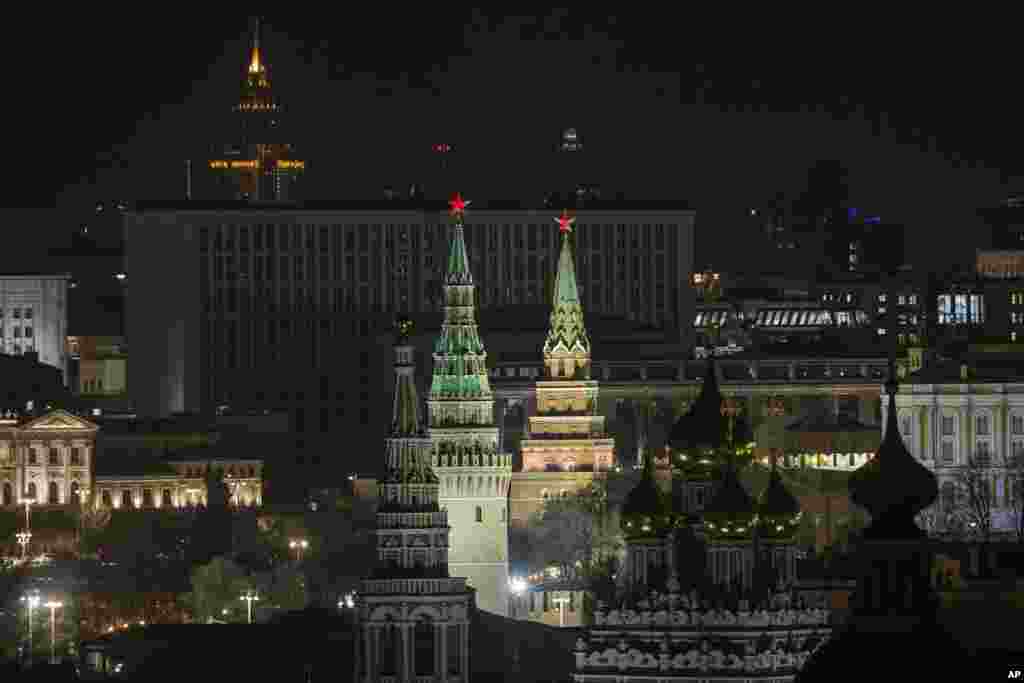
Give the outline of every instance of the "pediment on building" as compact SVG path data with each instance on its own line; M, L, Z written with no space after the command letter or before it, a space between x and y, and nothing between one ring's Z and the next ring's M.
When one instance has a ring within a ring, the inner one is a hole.
M19 429L24 432L42 432L49 433L57 431L76 431L97 432L99 428L96 424L63 410L57 409L35 418L23 424Z

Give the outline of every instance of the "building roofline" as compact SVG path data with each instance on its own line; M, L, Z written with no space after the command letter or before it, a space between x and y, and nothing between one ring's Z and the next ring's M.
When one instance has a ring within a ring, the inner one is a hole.
M417 199L357 199L353 200L315 200L284 202L276 201L260 202L205 200L140 200L125 213L134 214L168 212L199 213L212 211L246 213L275 212L360 211L445 213L449 210L447 200ZM695 209L687 202L680 200L596 200L582 202L568 208L579 214L621 211L647 211L654 212L677 211L695 213ZM528 211L546 215L556 213L554 208L517 200L474 200L472 213L467 217L467 223L472 223L472 215L483 212Z

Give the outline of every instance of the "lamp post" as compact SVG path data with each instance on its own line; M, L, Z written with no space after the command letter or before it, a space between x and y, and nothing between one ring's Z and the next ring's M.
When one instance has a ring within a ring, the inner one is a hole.
M30 507L34 501L27 497L24 501L26 517L26 531L30 532Z
M25 603L28 611L28 656L31 661L33 651L33 618L34 610L40 603L40 598L38 594L28 594L19 599Z
M56 664L55 645L55 615L56 609L63 607L63 603L51 600L44 604L50 609L51 651L51 662Z
M301 563L304 552L308 547L308 541L305 539L291 539L288 547L295 551L297 563Z
M27 557L27 548L30 542L32 534L27 531L16 533L17 541L22 548L22 560L24 561Z
M247 593L239 598L239 599L247 603L247 620L248 624L252 625L252 603L260 599L256 593L250 590L246 592Z

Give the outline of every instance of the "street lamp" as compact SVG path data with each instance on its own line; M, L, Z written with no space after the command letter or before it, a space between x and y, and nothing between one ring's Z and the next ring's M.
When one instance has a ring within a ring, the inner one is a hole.
M17 542L21 545L22 549L22 560L24 561L27 557L27 548L30 542L32 534L27 531L16 533Z
M24 501L26 516L26 531L30 531L30 507L34 501L28 497Z
M303 554L308 547L308 541L305 539L291 539L288 547L295 551L296 555L296 561L301 563Z
M31 594L20 597L20 600L25 603L28 611L28 638L29 644L28 651L28 655L31 660L33 651L33 619L34 609L40 605L40 598L38 594Z
M50 609L51 643L51 662L56 664L55 645L55 610L64 606L62 602L50 600L44 605Z
M251 590L246 592L247 593L239 598L239 599L247 603L247 618L248 624L252 625L252 603L255 601L259 601L259 596Z

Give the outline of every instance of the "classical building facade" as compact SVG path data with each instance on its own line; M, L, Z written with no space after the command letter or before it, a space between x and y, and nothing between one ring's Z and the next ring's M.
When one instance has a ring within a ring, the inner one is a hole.
M463 215L466 203L456 194L451 207L455 220L448 258L444 289L445 319L434 347L432 380L427 402L429 436L432 442L432 465L440 481L440 504L446 510L454 531L449 562L453 572L466 577L476 592L479 609L505 616L508 609L508 519L507 499L511 478L511 456L499 450L499 430L494 421L494 403L487 372L485 348L479 336L475 319L475 287L465 246Z
M8 417L0 419L0 501L6 506L23 504L27 501L37 505L87 505L121 509L181 507L206 503L208 477L213 473L223 473L233 504L249 506L262 506L262 459L214 457L200 449L160 458L141 453L131 457L101 457L97 452L98 425L82 417L63 410L53 410L34 417Z
M895 398L898 428L904 444L918 461L936 474L939 484L938 504L943 512L956 509L956 475L974 455L988 470L986 476L991 482L993 498L993 529L998 532L1010 532L1016 523L1010 500L1007 464L1024 457L1024 378L1010 368L986 370L973 366L936 366L914 373ZM888 416L888 406L884 403L883 411Z
M31 418L0 418L0 463L2 483L2 501L5 506L27 502L54 505L81 503L87 499L92 485L97 426L62 409Z
M419 401L415 385L413 348L404 342L409 329L400 322L395 353L395 384L392 426L386 442L386 463L378 488L377 534L379 563L373 574L364 580L357 595L360 635L355 648L355 680L367 682L424 683L439 681L464 682L469 680L469 630L475 595L464 579L449 576L449 536L448 513L439 504L439 479L432 466L432 441L419 417Z

